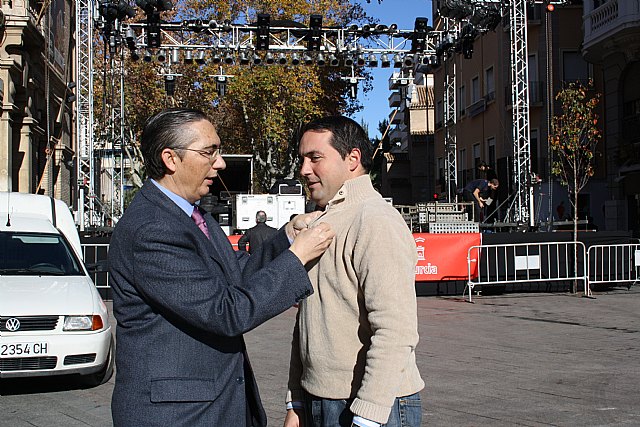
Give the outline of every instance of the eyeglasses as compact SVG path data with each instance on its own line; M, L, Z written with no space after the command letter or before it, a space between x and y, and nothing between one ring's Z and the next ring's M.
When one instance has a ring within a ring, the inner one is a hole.
M222 151L219 147L214 149L208 150L204 150L185 148L174 148L174 150L185 150L195 152L209 159L210 163L213 163L222 153Z

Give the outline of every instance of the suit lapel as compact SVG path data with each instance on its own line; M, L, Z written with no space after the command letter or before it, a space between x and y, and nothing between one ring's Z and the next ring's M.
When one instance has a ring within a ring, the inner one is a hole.
M227 261L224 256L217 239L219 238L217 232L224 235L218 223L208 214L204 215L210 232L211 240L209 240L195 223L192 218L186 215L185 212L155 186L152 182L147 181L139 192L160 209L169 212L181 226L190 230L201 239L202 244L206 246L208 254L224 267Z

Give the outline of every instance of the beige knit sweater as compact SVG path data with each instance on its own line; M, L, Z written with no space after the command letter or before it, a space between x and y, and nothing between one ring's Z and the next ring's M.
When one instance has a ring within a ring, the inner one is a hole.
M334 228L336 236L330 247L308 273L316 293L301 302L293 338L287 401L302 401L302 389L315 396L331 399L354 399L350 409L354 414L381 423L386 423L395 398L416 393L424 387L415 360L415 350L418 340L414 268L417 261L415 242L401 215L375 191L367 174L347 181L325 208L325 213L315 222L327 222Z

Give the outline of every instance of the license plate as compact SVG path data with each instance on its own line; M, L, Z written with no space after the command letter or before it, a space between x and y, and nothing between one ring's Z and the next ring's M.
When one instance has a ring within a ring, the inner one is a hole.
M0 358L16 357L19 356L26 357L30 356L47 355L49 348L48 343L44 342L30 342L28 343L23 343L1 344L0 347Z

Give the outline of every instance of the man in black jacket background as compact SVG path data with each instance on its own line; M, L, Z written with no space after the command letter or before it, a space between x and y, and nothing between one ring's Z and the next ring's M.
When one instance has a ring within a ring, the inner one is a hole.
M277 232L276 228L271 227L266 224L267 218L267 214L261 210L256 213L256 226L253 227L247 230L243 236L238 241L238 247L240 250L247 251L246 246L249 242L249 247L248 252L251 254L267 240Z

